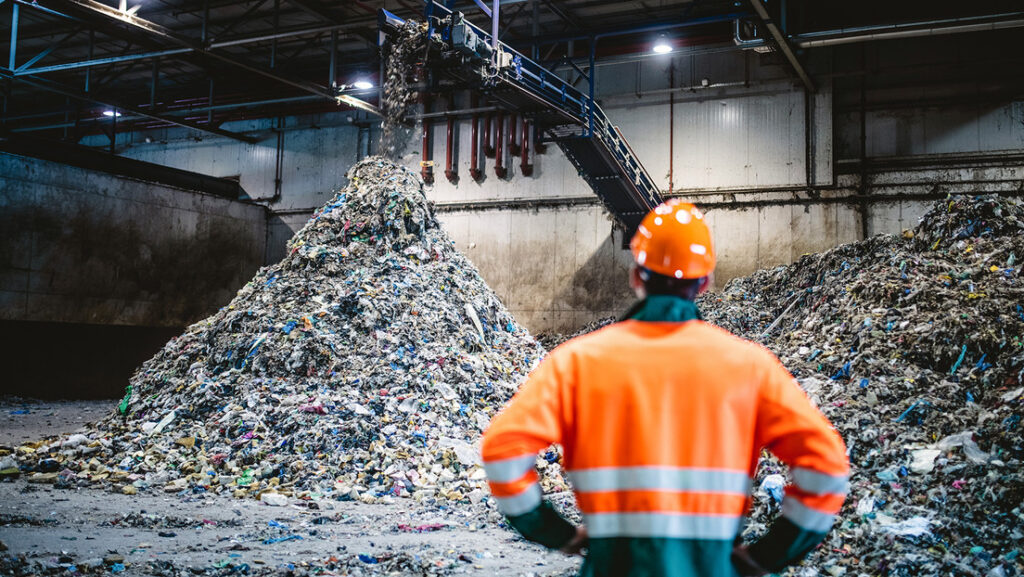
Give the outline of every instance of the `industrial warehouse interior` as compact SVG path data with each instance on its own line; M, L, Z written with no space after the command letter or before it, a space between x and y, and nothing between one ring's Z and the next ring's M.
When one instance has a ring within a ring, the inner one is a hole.
M295 575L724 576L1024 576L1024 72L1024 5L1017 1L605 0L0 0L0 575Z

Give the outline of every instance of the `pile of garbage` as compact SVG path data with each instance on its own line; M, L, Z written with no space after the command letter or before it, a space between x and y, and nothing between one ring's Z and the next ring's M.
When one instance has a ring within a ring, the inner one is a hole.
M139 368L116 412L81 434L16 447L15 453L30 481L75 485L95 481L130 494L151 488L168 492L216 492L258 498L271 505L284 505L291 498L351 498L369 502L405 495L427 503L483 499L484 474L474 442L545 352L508 312L468 260L456 250L434 216L417 175L387 159L369 158L350 169L350 184L322 207L290 242L288 254L279 264L264 268L222 310L190 327ZM545 477L555 490L564 490L558 474Z
M535 336L536 340L549 351L566 342L572 339L589 333L604 327L617 321L617 317L606 317L592 321L570 334L558 333L540 333Z
M1024 278L1015 260L1024 253L1024 205L997 196L959 197L935 203L914 230L898 235L878 236L730 282L721 293L704 296L700 307L708 321L766 345L779 356L845 438L853 468L850 497L834 530L798 575L1022 575L1021 544L1024 540L1024 423ZM759 478L761 489L750 530L756 536L777 510L783 469L772 460L763 462Z

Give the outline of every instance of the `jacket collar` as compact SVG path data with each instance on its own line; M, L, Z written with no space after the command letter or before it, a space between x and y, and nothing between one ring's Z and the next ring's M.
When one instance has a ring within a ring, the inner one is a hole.
M623 316L621 320L634 320L652 322L683 322L702 319L699 310L694 302L677 296L665 295L651 295L646 298L635 303Z

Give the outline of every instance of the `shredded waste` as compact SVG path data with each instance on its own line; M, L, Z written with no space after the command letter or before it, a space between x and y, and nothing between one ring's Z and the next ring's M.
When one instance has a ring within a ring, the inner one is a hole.
M402 156L412 136L415 123L409 121L409 116L415 113L420 106L420 94L417 88L417 79L423 69L421 63L426 54L426 26L408 19L399 27L398 31L382 49L382 59L385 65L385 73L381 95L381 108L383 115L380 140L380 154L388 158L398 158Z
M827 539L793 575L974 575L992 577L1024 575L1024 468L1024 285L1017 255L1024 255L1024 205L998 196L958 196L934 204L916 228L899 235L881 235L731 281L720 293L703 295L698 304L706 320L768 347L777 354L846 440L852 467L851 492L839 521ZM759 469L755 504L746 538L762 535L781 508L786 468L766 455ZM593 322L573 336L541 335L549 349L575 336L596 330L616 320L610 317Z
M205 566L187 564L173 559L157 559L127 564L121 556L110 556L81 559L66 554L40 559L33 559L26 555L0 554L0 574L16 577L83 575L108 575L122 573L129 575L148 575L158 577L178 577L194 575L214 577L241 575L264 577L285 575L299 577L319 575L344 575L353 577L375 575L443 576L456 574L474 560L469 558L452 560L439 555L433 558L401 552L387 552L379 554L340 554L318 559L310 559L299 565L288 563L280 566L252 565L239 561L227 560Z
M998 577L1024 574L1020 553L1024 535L1024 429L1022 425L1024 390L1024 285L1017 257L1024 254L1024 206L1015 200L991 196L957 196L934 204L916 228L899 235L881 235L731 281L721 293L703 297L700 308L710 322L770 347L793 373L846 440L852 465L851 492L836 528L796 574L803 575L974 575ZM777 510L780 494L771 492L769 478L784 472L777 462L765 460L760 470L758 498L750 527L752 536L761 532Z
M589 333L615 322L619 319L615 317L605 317L590 322L574 332L569 334L557 333L540 333L534 336L540 344L549 351L566 342L572 339Z
M484 476L474 442L545 351L515 320L438 225L417 175L391 161L372 157L350 169L350 184L325 205L291 241L287 258L260 271L225 308L190 327L139 368L119 409L83 433L17 447L17 464L31 482L70 485L98 482L129 494L147 489L172 493L206 491L256 498L271 506L284 505L290 497L355 499L370 502L408 495L424 503L481 502ZM546 477L555 489L565 489L559 474Z

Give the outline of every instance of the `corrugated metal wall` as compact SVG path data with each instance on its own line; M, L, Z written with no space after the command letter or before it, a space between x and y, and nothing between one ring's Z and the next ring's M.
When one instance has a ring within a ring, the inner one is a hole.
M869 157L911 156L918 155L978 153L1024 149L1024 101L1014 101L1001 104L984 103L959 103L945 107L868 110L865 114L866 138L866 152ZM857 158L860 153L860 116L858 111L849 111L836 118L839 123L838 132L842 136L839 143L840 158Z

